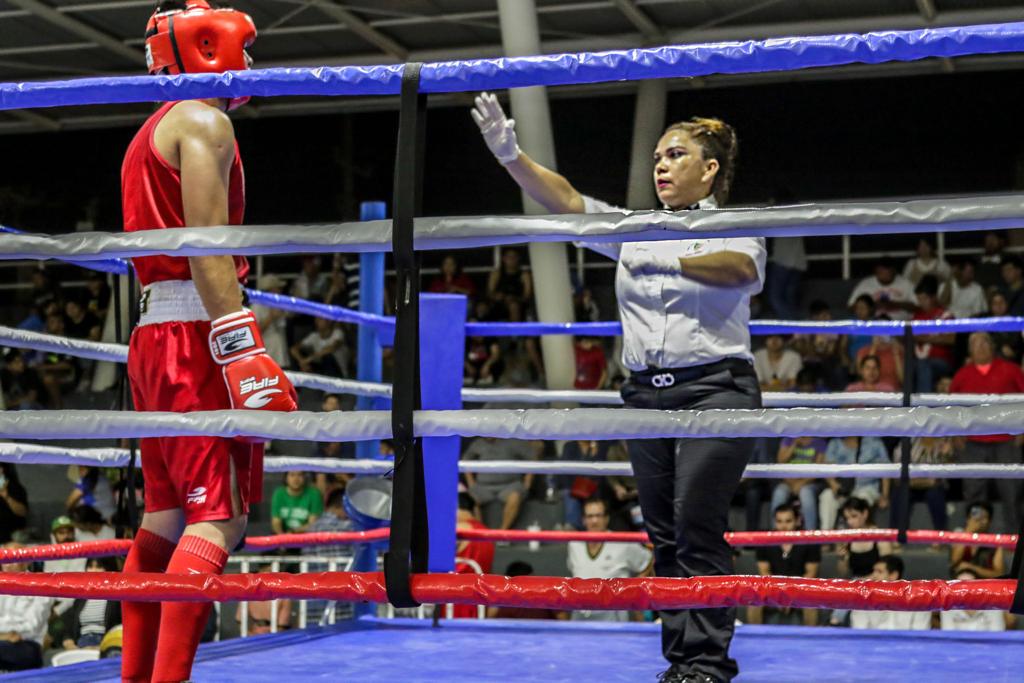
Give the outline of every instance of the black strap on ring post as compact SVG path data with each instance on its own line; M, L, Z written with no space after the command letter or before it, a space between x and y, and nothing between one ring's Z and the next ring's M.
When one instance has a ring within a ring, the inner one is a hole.
M898 500L897 543L906 544L911 510L911 496L909 468L911 461L911 440L908 436L900 439L900 449L901 453L899 485L889 505L895 505ZM911 323L904 324L903 341L904 366L902 407L911 407L912 390L915 384L915 342Z
M112 311L114 315L115 338L118 344L125 344L135 326L137 319L137 309L134 296L135 284L134 274L130 268L127 274L117 274L114 278L113 302ZM126 515L127 525L134 534L138 524L138 511L135 498L136 456L136 440L132 439L129 443L129 461L123 474L124 480L121 489L118 507ZM130 402L126 363L118 366L117 399L118 410L125 411L129 409ZM127 295L129 316L127 336L124 331L122 285L126 281L128 289Z
M389 601L396 607L413 607L419 604L413 597L410 584L411 574L426 572L428 567L428 532L422 442L414 437L413 413L420 408L419 311L419 259L414 250L414 218L420 211L421 204L426 108L426 95L419 92L420 63L409 63L404 66L401 89L399 129L394 181L392 243L396 276L396 290L392 422L395 457L389 549L384 558L385 583Z

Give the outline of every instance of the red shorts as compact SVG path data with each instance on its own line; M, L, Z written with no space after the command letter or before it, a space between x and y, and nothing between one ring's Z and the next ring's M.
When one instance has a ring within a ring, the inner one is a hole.
M259 502L262 496L262 469L263 445L247 444L235 439L214 437L162 437L141 439L142 468L145 484L145 511L152 512L181 508L184 512L186 524L232 519L232 463L242 504L242 514L248 514L249 502ZM211 358L208 341L209 321L165 322L140 326L132 334L129 350L128 369L135 409L141 411L185 412L230 409L230 401L220 367Z

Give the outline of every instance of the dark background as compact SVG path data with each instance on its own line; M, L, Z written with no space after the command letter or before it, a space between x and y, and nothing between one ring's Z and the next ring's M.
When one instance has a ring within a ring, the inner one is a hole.
M1018 101L1024 80L1020 71L994 73L779 84L670 92L668 119L676 120L694 115L718 116L733 124L741 137L739 163L732 204L762 203L784 194L798 201L1009 191L1021 188L1024 135ZM249 223L315 222L357 218L359 200L390 199L397 126L397 111L255 120L236 118L236 131L246 167ZM120 229L119 169L123 153L135 127L0 137L0 222L26 231L70 232L90 201L98 202L97 229ZM428 215L521 212L518 190L488 152L468 114L468 106L429 110L425 207ZM553 100L551 107L559 168L580 190L613 202L625 202L634 97L622 96ZM862 248L907 248L907 238L872 238ZM979 235L950 236L949 244L979 244Z

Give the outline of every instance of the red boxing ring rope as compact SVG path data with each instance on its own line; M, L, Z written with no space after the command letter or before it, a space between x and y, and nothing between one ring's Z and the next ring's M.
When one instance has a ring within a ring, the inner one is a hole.
M805 545L875 541L897 542L897 531L893 529L848 529L831 531L804 531L782 532L774 531L734 532L726 534L726 539L732 546L771 546L785 544ZM457 536L460 540L526 542L568 542L572 541L645 543L649 540L644 532L616 532L542 531L475 529L458 529ZM35 546L17 549L0 549L0 564L7 563L125 555L131 547L131 540L118 539ZM363 532L325 532L253 537L247 539L245 551L267 551L286 547L290 548L386 541L390 532L387 528ZM955 544L980 547L1015 548L1017 536L1012 534L982 534L926 530L908 531L908 542L912 544Z
M927 580L890 582L767 576L721 576L686 578L587 579L530 576L513 578L491 575L423 574L412 577L412 593L419 602L440 604L449 603L571 610L608 610L682 609L752 605L846 609L925 611L958 609L981 610L1008 610L1017 582L1005 579L958 581ZM0 573L0 594L138 601L260 601L276 599L322 599L352 602L387 602L382 573L339 572L299 574L181 575L74 572L55 574L23 573Z

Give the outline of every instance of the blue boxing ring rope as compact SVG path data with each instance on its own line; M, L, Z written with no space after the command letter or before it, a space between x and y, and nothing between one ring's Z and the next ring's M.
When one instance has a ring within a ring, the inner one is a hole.
M421 65L417 95L545 85L560 85L757 72L1020 51L1024 49L1024 22L993 25L809 37L516 58L443 62ZM81 79L40 83L0 83L0 110L110 103L164 101L216 97L310 95L329 96L398 95L407 64L386 66L271 69L215 74ZM826 325L762 320L751 325L751 333L827 331L836 333L903 332L908 340L914 332L1023 329L1022 319L994 319L982 321L955 321L907 323L850 323L844 321ZM456 345L467 335L514 335L567 334L612 335L620 333L616 323L546 324L466 324L463 318L463 333L454 340ZM396 327L396 321L381 316L377 302L381 292L373 262L363 267L374 273L362 311L344 322L359 322L377 341L366 346L376 349ZM253 300L336 319L348 313L257 292L249 293ZM360 359L360 379L378 381L372 359ZM418 363L411 364L399 382L413 387L420 377ZM434 474L452 479L444 485L450 489L456 467L446 467ZM416 338L399 334L398 343L406 345L405 354L421 352L407 347ZM1018 653L1005 661L1008 669L1018 668L1024 660ZM394 209L410 218L415 209L407 203ZM856 231L856 223L833 225L832 230ZM395 236L412 244L411 219L404 234ZM1007 218L977 225L1007 225ZM344 250L344 245L329 244L325 251ZM434 366L451 373L450 361ZM406 435L412 439L411 408L407 407L410 428ZM424 408L434 400L424 391ZM418 149L405 149L415 157ZM271 652L273 639L265 642ZM444 335L444 327L432 334Z

